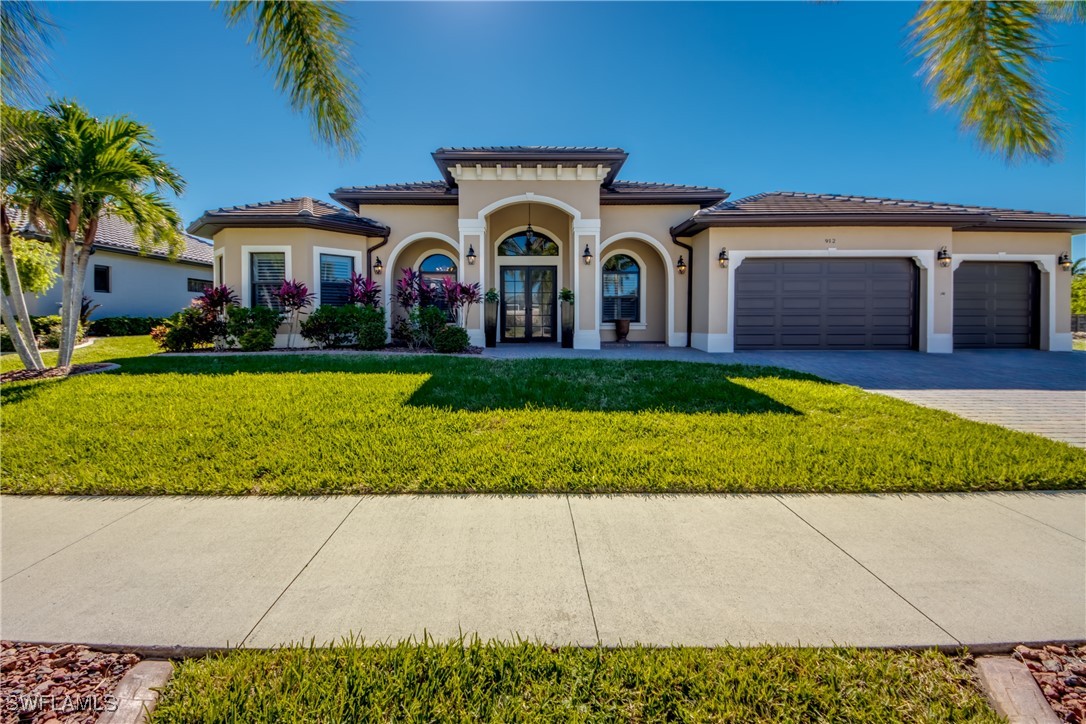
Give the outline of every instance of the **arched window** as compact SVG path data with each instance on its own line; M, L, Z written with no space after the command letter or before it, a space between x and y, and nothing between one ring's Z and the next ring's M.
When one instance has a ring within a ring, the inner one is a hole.
M513 234L502 241L498 247L498 256L559 256L559 246L548 237L533 230L529 229Z
M440 288L445 278L453 281L457 280L457 267L451 258L443 254L432 254L424 259L419 266L419 271L423 282L432 288ZM435 305L447 312L445 301L439 293L435 299Z
M616 254L605 261L602 268L602 322L613 322L619 319L626 319L632 322L640 322L640 267L632 257L622 254Z

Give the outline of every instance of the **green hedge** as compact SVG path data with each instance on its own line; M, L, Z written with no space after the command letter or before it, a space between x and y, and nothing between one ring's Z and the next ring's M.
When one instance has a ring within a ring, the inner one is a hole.
M141 336L150 334L151 330L165 322L165 318L157 317L142 317L119 316L103 318L91 321L89 327L89 334L93 336Z

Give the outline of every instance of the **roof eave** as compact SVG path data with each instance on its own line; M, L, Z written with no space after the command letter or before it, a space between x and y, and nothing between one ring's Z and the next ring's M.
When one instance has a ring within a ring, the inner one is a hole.
M619 192L602 190L600 197L601 205L697 205L703 208L720 202L727 198L728 194L724 191L704 192Z
M389 205L455 205L459 202L456 192L439 194L431 192L405 191L357 192L337 190L330 194L330 198L350 208L357 213L363 204Z
M736 212L728 214L715 215L709 214L697 215L672 228L672 233L677 236L686 236L698 233L707 228L717 227L830 226L906 226L951 227L956 229L965 226L985 226L992 218L986 214L896 214L890 213L868 214L815 214L807 213L785 214L761 214Z
M457 183L449 170L450 165L454 166L458 163L465 165L506 162L525 165L541 162L551 163L561 161L578 162L608 166L609 171L601 183L606 187L614 181L628 157L625 151L559 150L540 150L535 152L513 151L489 151L481 149L458 151L439 149L430 154L449 187L456 187Z
M239 217L223 214L206 213L185 229L188 233L198 236L212 237L224 228L255 228L300 227L334 231L370 237L386 236L390 231L387 226L374 226L369 224L337 221L317 216L248 215Z

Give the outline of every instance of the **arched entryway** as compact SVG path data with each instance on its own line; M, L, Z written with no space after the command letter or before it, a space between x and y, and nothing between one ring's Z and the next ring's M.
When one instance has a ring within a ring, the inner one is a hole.
M647 240L630 236L616 236L602 244L600 299L601 339L604 343L616 340L616 320L623 319L629 322L628 342L670 343L674 328L673 284L671 280L672 266L666 262L663 253Z

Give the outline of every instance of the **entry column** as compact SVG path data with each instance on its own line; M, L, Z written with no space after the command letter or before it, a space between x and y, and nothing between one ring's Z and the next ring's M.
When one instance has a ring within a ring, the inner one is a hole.
M576 219L573 224L573 254L575 305L576 312L575 317L574 349L600 349L599 321L602 313L600 289L602 282L599 249L601 221L597 219ZM592 260L586 265L584 258L586 247L590 254Z
M486 231L486 222L473 218L458 218L460 255L459 259L460 281L465 284L479 283L482 294L487 291L485 269L487 255L485 247ZM465 325L471 346L485 347L484 316L484 304L477 304L472 307ZM469 253L474 253L474 263L468 263Z

